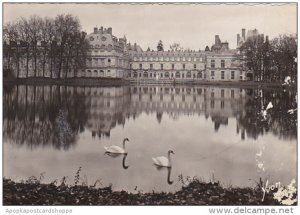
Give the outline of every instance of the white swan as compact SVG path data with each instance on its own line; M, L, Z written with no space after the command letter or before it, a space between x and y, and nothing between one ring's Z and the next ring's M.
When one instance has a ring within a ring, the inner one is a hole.
M120 147L115 145L109 146L108 147L104 146L104 149L107 151L105 152L116 154L125 154L127 153L125 149L125 142L130 140L128 138L124 138L123 143L123 148Z
M154 158L152 156L152 159L155 165L165 167L171 167L172 165L171 158L170 154L173 153L171 154L176 154L171 150L169 150L168 153L168 158L167 158L163 156L158 157Z

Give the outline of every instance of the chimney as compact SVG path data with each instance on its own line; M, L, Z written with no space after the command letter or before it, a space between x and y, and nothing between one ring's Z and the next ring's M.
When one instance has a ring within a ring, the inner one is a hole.
M113 28L109 27L108 26L107 33L112 35L112 29Z
M219 35L215 35L215 45L220 45L221 41L220 40Z
M100 34L103 34L103 26L101 26L100 30L99 28Z
M240 40L240 34L237 34L237 48L239 46Z
M245 35L245 29L243 27L242 32L242 37L244 41L246 40Z
M94 27L94 32L95 34L98 33L98 28L96 27Z

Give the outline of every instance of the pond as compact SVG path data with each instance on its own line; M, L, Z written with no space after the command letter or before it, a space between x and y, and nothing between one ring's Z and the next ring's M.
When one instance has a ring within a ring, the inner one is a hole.
M283 185L288 185L297 175L297 114L291 114L287 111L296 107L296 92L285 90L276 90L248 89L229 87L197 86L152 86L90 87L15 85L17 86L6 85L3 91L3 148L4 176L18 181L27 179L32 176L43 175L42 182L60 181L65 175L67 184L74 184L76 172L81 167L79 183L85 183L92 185L99 179L103 187L112 184L112 190L124 190L132 192L175 191L180 189L184 180L194 176L203 181L219 180L223 186L244 187L254 187L260 178L274 183L279 182ZM104 146L116 145L122 147L123 138L130 139L126 144L127 156L110 156L105 153ZM171 154L172 168L158 168L153 164L152 157L167 156L168 150L173 150L175 154ZM261 114L261 110L266 108L270 101L274 108L269 109L265 118Z

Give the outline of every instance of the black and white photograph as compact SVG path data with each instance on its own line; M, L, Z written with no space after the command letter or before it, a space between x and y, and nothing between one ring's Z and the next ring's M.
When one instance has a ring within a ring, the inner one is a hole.
M298 2L283 3L203 2L185 3L125 2L2 2L2 202L4 206L209 206L210 213L214 215L214 206L289 206L284 208L273 207L276 213L292 213L297 203L298 168L297 121L297 102Z

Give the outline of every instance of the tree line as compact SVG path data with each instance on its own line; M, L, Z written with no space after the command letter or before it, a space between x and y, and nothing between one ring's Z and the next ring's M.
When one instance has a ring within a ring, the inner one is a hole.
M85 65L85 58L88 48L88 40L86 40L86 33L80 31L81 27L78 18L68 14L57 15L55 18L42 18L35 15L28 18L20 18L19 20L5 24L3 28L3 40L4 72L13 73L15 77L20 77L22 71L26 77L48 76L44 72L49 72L50 78L62 78L67 77L69 71L75 71Z
M249 38L241 45L239 49L239 53L237 56L243 68L244 69L252 71L254 76L254 80L259 81L263 81L270 82L274 81L283 82L286 77L289 76L293 82L297 80L297 41L296 37L287 35L281 35L269 41L269 38L262 35L257 35Z

